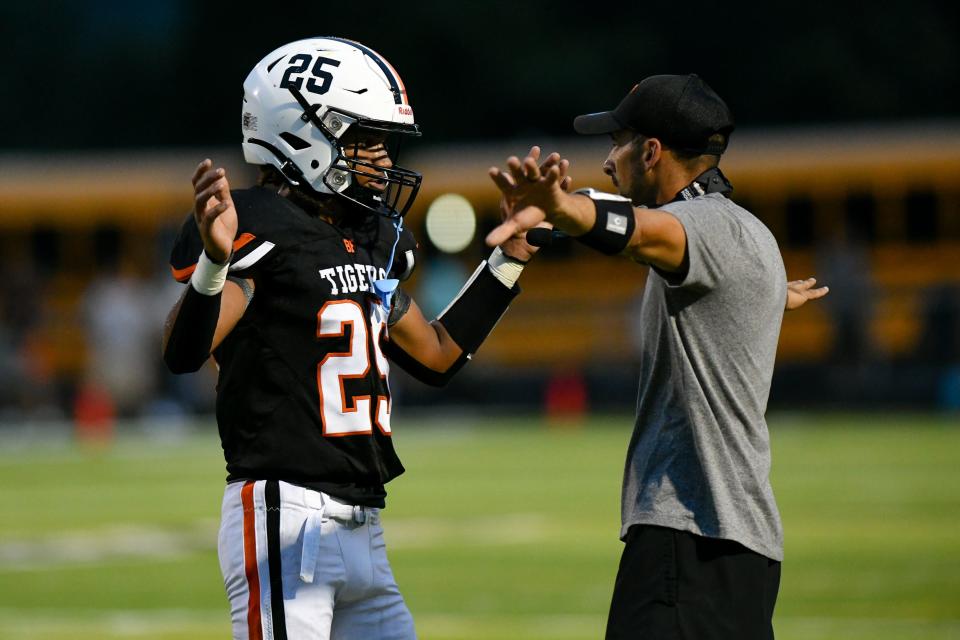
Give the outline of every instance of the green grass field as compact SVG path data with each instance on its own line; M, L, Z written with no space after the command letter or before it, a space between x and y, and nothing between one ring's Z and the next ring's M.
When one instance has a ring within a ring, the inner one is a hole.
M485 421L479 418L433 419L427 427L399 429L395 440L409 472L393 483L384 523L393 566L424 640L601 638L619 554L619 483L631 424L628 417L595 419L579 428L549 428L535 420ZM215 437L195 436L175 441L123 438L109 451L86 451L63 445L0 446L0 639L221 639L229 637L228 615L216 557L216 532L224 471ZM800 416L771 417L775 487L785 524L787 556L775 623L779 640L829 639L960 638L960 422L957 418Z

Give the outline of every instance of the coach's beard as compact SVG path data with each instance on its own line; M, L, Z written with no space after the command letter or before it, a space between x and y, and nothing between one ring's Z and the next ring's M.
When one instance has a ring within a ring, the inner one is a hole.
M620 195L629 199L634 206L654 207L658 206L657 199L657 194L658 190L655 184L649 182L641 166L633 166L631 170L630 188L626 193L618 183L616 183Z

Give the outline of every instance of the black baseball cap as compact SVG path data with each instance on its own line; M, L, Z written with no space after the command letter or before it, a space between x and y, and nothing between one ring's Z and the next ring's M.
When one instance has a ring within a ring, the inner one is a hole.
M574 129L581 134L606 134L625 129L629 129L646 136L658 138L667 146L679 151L702 154L721 155L726 148L726 144L709 143L709 137L719 133L728 136L734 129L733 115L725 102L697 74L683 75L657 75L648 77L635 86L614 110L578 116L574 121Z

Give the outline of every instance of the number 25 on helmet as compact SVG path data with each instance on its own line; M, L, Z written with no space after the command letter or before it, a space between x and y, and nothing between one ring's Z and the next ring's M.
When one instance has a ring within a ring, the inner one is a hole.
M381 55L361 44L340 38L323 37L300 40L280 47L262 59L245 79L242 112L243 151L247 163L275 166L291 185L340 198L374 213L394 218L402 217L413 203L423 177L417 172L397 166L400 142L407 137L420 135L401 77ZM357 149L369 143L389 156L389 161L367 155L359 158Z

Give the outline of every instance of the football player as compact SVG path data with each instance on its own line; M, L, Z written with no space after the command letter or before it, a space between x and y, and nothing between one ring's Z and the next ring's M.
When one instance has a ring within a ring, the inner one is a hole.
M212 353L219 367L216 413L228 473L217 549L232 613L233 638L249 640L264 638L415 638L413 623L386 558L378 514L385 502L385 484L404 471L393 446L389 369L391 360L427 384L442 385L473 355L519 291L515 281L534 250L517 235L495 249L438 319L430 323L399 285L416 267L416 241L401 223L420 186L420 174L397 165L400 140L420 135L401 77L382 56L361 44L338 38L315 38L289 43L257 63L244 83L242 126L245 160L261 167L257 187L231 191L225 171L205 159L194 172L195 205L172 249L173 276L189 285L168 317L163 358L174 373L196 371ZM560 164L553 155L544 162L544 172Z

